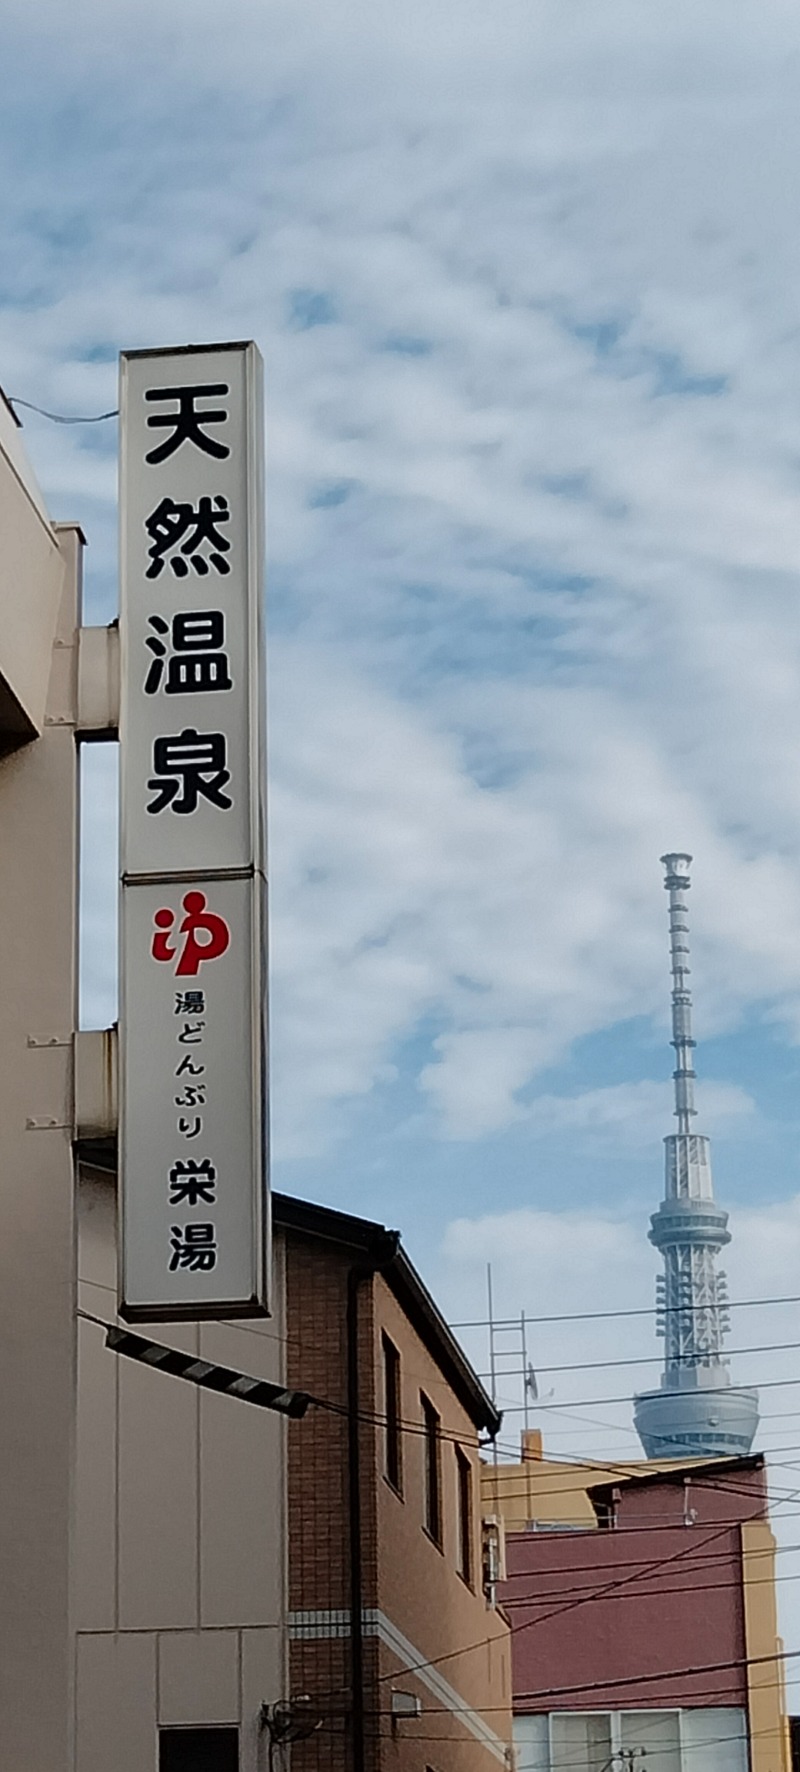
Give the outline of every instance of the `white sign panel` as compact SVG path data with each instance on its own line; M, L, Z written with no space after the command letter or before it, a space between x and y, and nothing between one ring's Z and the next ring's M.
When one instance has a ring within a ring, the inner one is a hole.
M122 358L121 410L122 686L121 741L126 746L122 777L122 876L263 866L262 680L263 492L260 356L251 345L171 353L129 353Z
M123 354L121 393L121 1015L120 1168L122 1207L121 1312L130 1319L195 1318L263 1312L267 1307L265 784L263 754L263 460L260 356L253 344Z
M122 937L129 964L126 982L123 1093L126 1104L122 1233L126 1312L151 1321L166 1313L194 1317L225 1314L261 1299L264 1229L262 1190L250 1184L260 1169L263 1040L259 1036L265 989L258 958L263 948L262 888L251 878L217 879L132 886L124 893Z

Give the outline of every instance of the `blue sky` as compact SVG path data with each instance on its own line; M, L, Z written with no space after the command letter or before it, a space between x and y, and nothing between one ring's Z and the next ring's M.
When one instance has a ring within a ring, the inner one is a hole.
M800 370L797 93L800 19L783 0L644 8L637 0L405 0L272 0L266 5L155 0L26 8L7 0L0 23L5 98L0 125L0 381L7 392L67 414L115 406L119 348L253 335L265 353L268 395L273 1091L277 1184L394 1223L452 1317L483 1316L487 1258L502 1315L649 1306L656 1264L644 1236L661 1188L661 1137L670 1128L666 908L657 857L673 846L695 853L692 913L702 1129L713 1133L717 1194L733 1210L732 1299L800 1292L800 771ZM88 619L116 613L114 424L59 429L27 413L24 438L54 515L86 529ZM87 757L84 1020L114 1015L114 757ZM656 1367L559 1375L545 1430L557 1452L634 1452L627 1405L568 1406L628 1392ZM800 1486L800 1395L795 1352L740 1355L736 1375L766 1384L761 1444L775 1449L775 1492ZM648 1318L535 1329L532 1352L541 1365L657 1356ZM800 1340L796 1308L734 1309L733 1347Z

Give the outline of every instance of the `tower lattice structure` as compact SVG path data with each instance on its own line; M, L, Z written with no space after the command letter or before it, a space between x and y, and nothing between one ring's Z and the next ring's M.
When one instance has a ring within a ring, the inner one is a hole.
M730 1327L726 1277L716 1264L721 1249L731 1241L727 1213L714 1201L709 1137L692 1130L696 1115L687 904L692 856L673 852L662 857L669 902L676 1131L665 1138L665 1196L651 1220L650 1239L662 1256L665 1270L657 1279L657 1332L665 1341L664 1369L659 1390L640 1394L635 1399L636 1427L648 1458L661 1459L734 1455L749 1452L758 1422L757 1391L732 1386L721 1344Z

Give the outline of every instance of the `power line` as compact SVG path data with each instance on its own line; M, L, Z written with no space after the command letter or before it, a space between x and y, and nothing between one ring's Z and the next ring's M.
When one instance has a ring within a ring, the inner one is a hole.
M470 1447L474 1450L481 1450L481 1443L468 1435L452 1433L441 1428L439 1437L442 1442ZM359 1420L376 1428L386 1426L386 1414L377 1410L359 1410ZM427 1431L424 1423L401 1417L399 1424L404 1434L425 1438ZM313 1398L317 1406L346 1417L348 1413L347 1404L329 1399ZM603 1469L611 1475L616 1473L625 1478L639 1474L622 1463L603 1460ZM105 1319L79 1308L78 1316L108 1330L118 1326ZM706 1477L706 1486L721 1488L750 1497L751 1491L737 1488L729 1479L716 1484ZM556 1457L546 1462L584 1465L590 1469L596 1468L596 1460L560 1459ZM284 1337L267 1336L261 1331L250 1331L263 1339L285 1340ZM515 1493L505 1488L504 1493L513 1499ZM702 1460L704 1448L698 1448L698 1457ZM638 1465L643 1461L631 1460L629 1464ZM305 1345L297 1341L292 1344L301 1348ZM629 1399L610 1399L614 1401L626 1401ZM521 1496L528 1490L516 1492ZM240 1323L233 1327L245 1328ZM103 1286L102 1290L114 1290ZM795 1447L784 1448L792 1451Z
M768 1666L800 1658L800 1648L793 1651L778 1650L770 1654L732 1658L715 1663L686 1666L626 1677L622 1676L534 1691L514 1693L514 1703L523 1703L546 1698L567 1697L596 1691L600 1692L658 1683L665 1681L759 1666Z
M571 1408L597 1407L621 1404L630 1404L631 1399L629 1395L591 1398L568 1399L563 1403L552 1401L541 1402L536 1406L543 1410L567 1410ZM758 1386L759 1392L770 1388L782 1388L800 1384L800 1377L759 1381ZM717 1395L727 1395L727 1387L716 1386L703 1392L704 1396L711 1398ZM507 1405L501 1411L503 1415L524 1413L524 1405ZM789 1347L793 1344L785 1344Z
M622 1359L577 1362L567 1365L536 1368L541 1372L552 1373L609 1369L661 1363L661 1357L657 1355ZM562 1402L549 1401L538 1404L542 1410L559 1410L567 1413L575 1407L593 1407L631 1402L629 1397L608 1397L610 1398L569 1400ZM731 1354L737 1357L766 1352L783 1351L799 1351L800 1342L783 1342L772 1344L755 1344L732 1350ZM297 1338L254 1329L250 1326L233 1321L230 1326L285 1345L309 1351L308 1345ZM799 1384L800 1378L786 1378L760 1383L759 1390ZM524 1405L507 1404L501 1411L503 1415L524 1413ZM101 1283L83 1279L79 1282L113 1293L114 1289ZM413 1432L420 1424L403 1421L399 1424ZM604 1425L614 1431L634 1431L609 1423ZM761 1419L777 1419L786 1412L779 1411ZM775 1303L800 1302L799 1299L775 1299ZM705 1449L698 1444L698 1456L703 1456ZM605 1313L613 1316L640 1313ZM718 1393L715 1388L706 1394L712 1396ZM762 1303L770 1301L759 1300L748 1303ZM515 1376L514 1371L504 1376ZM374 1418L384 1420L376 1414Z
M671 1555L654 1559L621 1577L578 1596L573 1595L561 1605L520 1625L518 1631L526 1630L537 1624L541 1624L590 1602L600 1600L643 1579L648 1575L680 1561L719 1539L729 1528L727 1524L717 1528L698 1546L696 1540ZM514 1695L523 1702L534 1698L562 1696L571 1691L608 1690L620 1685L627 1687L640 1681L645 1684L667 1677L683 1677L690 1674L699 1675L742 1663L718 1663L703 1667L635 1677L624 1680L609 1680L579 1687L554 1689L539 1693L525 1693ZM485 1637L480 1641L420 1662L405 1671L409 1673L437 1665L483 1647L491 1640ZM78 1314L115 1335L125 1334L114 1325L82 1310ZM748 1666L760 1662L789 1659L789 1653L781 1655L746 1659ZM309 1401L323 1407L333 1408L336 1413L346 1413L346 1409L309 1395ZM178 1356L185 1360L188 1356Z
M588 1693L634 1688L713 1673L763 1666L767 1668L800 1658L800 1649L789 1651L777 1650L761 1656L744 1656L715 1663L665 1669L560 1687L513 1693L512 1703L540 1704L542 1700L578 1697ZM729 1685L716 1684L691 1692L692 1707L699 1699L714 1700L724 1699L734 1708L739 1709ZM456 1716L473 1712L475 1707L466 1705L459 1707L425 1703L425 1713ZM768 1691L782 1691L785 1683L798 1684L796 1677L786 1682L781 1678L776 1681L759 1681L756 1690L759 1695ZM507 1705L482 1705L480 1715L507 1714ZM516 1711L518 1717L549 1714L546 1710ZM432 1666L436 1663L431 1661L404 1668L403 1674L413 1674L415 1668ZM373 1721L388 1715L384 1709L366 1713ZM686 1709L688 1705L674 1701L662 1708ZM398 1672L381 1676L380 1684L386 1679L398 1680ZM318 1701L336 1694L320 1693L314 1696ZM610 1710L613 1706L601 1702L598 1708ZM763 1730L764 1735L775 1734L774 1730Z
M555 1453L545 1457L531 1456L519 1455L519 1447L498 1438L492 1443L498 1450L507 1451L511 1455L509 1464L492 1466L493 1471L521 1470L532 1475L543 1468L563 1465L566 1470L600 1471L628 1479L642 1476L643 1466L653 1476L660 1474L666 1478L670 1473L679 1474L687 1466L684 1474L689 1478L697 1464L706 1465L710 1462L706 1448L698 1441L696 1454L688 1454L687 1459L666 1460L668 1471L654 1472L651 1462L638 1457L625 1458L623 1454L605 1460L595 1456L582 1456ZM711 1478L703 1477L707 1487L721 1488L728 1492L750 1495L752 1490L737 1485L734 1472L728 1468L725 1459L720 1458L720 1481L716 1483ZM531 1483L529 1478L522 1489L514 1491L507 1483L503 1485L504 1493L521 1495L528 1492ZM772 1448L770 1452L800 1450L800 1444L792 1443L787 1446ZM781 1419L784 1412L776 1411L771 1419ZM767 1458L767 1451L751 1455ZM785 1413L793 1418L795 1411Z
M6 395L7 404L14 410L18 406L34 412L57 424L68 425L97 423L106 421L119 415L119 409L113 409L99 414L87 416L73 416L54 413L20 397Z
M746 1747L748 1742L782 1736L781 1727L752 1730L743 1715L742 1727L736 1732L703 1739L703 1747L733 1743ZM372 1740L387 1741L393 1739L391 1713L385 1710L366 1713L368 1720L379 1725L372 1732ZM411 1743L453 1745L455 1739L451 1733L421 1734L415 1729L406 1737ZM559 1755L559 1772L586 1772L586 1758L565 1760ZM551 1760L533 1762L528 1758L529 1744L525 1743L525 1772L551 1772ZM448 1714L458 1717L463 1713L457 1710L452 1712L442 1706L433 1706L423 1703L423 1716ZM663 1716L693 1708L675 1703L656 1707L656 1715ZM647 1761L666 1754L674 1755L674 1747L647 1747ZM331 1738L342 1739L329 1720L321 1723L321 1733ZM554 1713L529 1711L518 1713L519 1720L539 1717L545 1719ZM773 1690L777 1687L764 1685L759 1687L759 1691ZM388 1731L381 1732L380 1725L383 1721L389 1724ZM603 1772L610 1772L607 1765ZM737 1711L743 1707L733 1706ZM482 1711L478 1714L493 1714Z
M783 1739L781 1727L752 1730L743 1715L741 1728L734 1734L728 1733L704 1739L702 1748L733 1743L747 1747L748 1742L764 1739ZM384 1710L365 1713L369 1722L377 1726L372 1729L370 1740L380 1742L395 1739L390 1711ZM452 1733L422 1734L415 1728L407 1736L408 1742L454 1746L455 1739ZM530 1746L525 1742L524 1772L551 1772L552 1761L549 1755L546 1761L531 1761L528 1757ZM559 1772L587 1772L585 1753L580 1760L566 1760L559 1755ZM463 1713L457 1710L451 1712L444 1706L433 1706L423 1703L423 1716L435 1715L460 1717ZM319 1733L330 1740L341 1741L341 1734L332 1721L326 1720L320 1724ZM674 1748L647 1746L647 1762L666 1754L674 1755ZM655 1714L662 1716L693 1708L676 1704L658 1705ZM545 1719L550 1715L560 1713L534 1712L519 1713L519 1719L539 1717ZM768 1686L760 1686L759 1691L775 1689ZM388 1724L388 1730L381 1730L381 1723ZM602 1772L611 1772L608 1762ZM493 1714L482 1711L478 1714Z
M732 1478L725 1479L723 1471L716 1483L707 1473L708 1464L724 1464L723 1460L699 1458L695 1464L676 1460L666 1469L656 1473L646 1460L631 1460L627 1463L610 1460L569 1458L556 1456L546 1462L552 1470L561 1468L594 1475L595 1480L585 1486L579 1483L560 1486L538 1485L535 1480L516 1486L510 1483L495 1483L495 1499L499 1506L504 1500L521 1501L531 1499L544 1504L551 1497L585 1494L589 1488L603 1487L604 1483L635 1481L645 1474L665 1479L681 1477L688 1484L701 1466L703 1486L720 1492L752 1499L752 1488L736 1484ZM798 1490L770 1482L769 1486L775 1509L798 1496ZM520 1469L519 1460L514 1464L484 1465L487 1492L491 1490L490 1476ZM650 1524L626 1526L625 1531L648 1531L652 1529ZM773 1452L800 1450L798 1443L791 1443L786 1446L773 1448ZM538 1461L530 1460L531 1473L536 1473ZM770 1497L765 1495L763 1506L766 1512ZM774 1466L780 1468L779 1461L775 1459ZM754 1454L766 1458L769 1454ZM785 1468L794 1469L792 1463Z
M566 1364L548 1366L537 1363L536 1374L552 1374L655 1364L660 1366L663 1362L663 1355L655 1355L596 1360L587 1360ZM785 1342L774 1344L759 1344L726 1350L726 1361L730 1358L759 1353L779 1351L797 1351L800 1347L800 1342ZM678 1356L672 1364L688 1369L696 1367L698 1363L695 1358ZM516 1367L497 1373L500 1378L520 1375L522 1368ZM479 1379L484 1382L489 1375L478 1373Z
M696 1541L665 1557L660 1557L628 1576L619 1578L587 1594L570 1597L564 1604L520 1625L517 1634L548 1622L555 1618L624 1587L650 1573L679 1561L703 1548L703 1544L698 1547ZM486 1648L492 1639L485 1637L473 1643L412 1665L406 1671L410 1673L426 1668L437 1666L466 1654ZM709 1544L722 1537L730 1528L726 1525L712 1532L703 1543ZM551 1693L514 1695L520 1697L547 1696ZM590 1690L589 1686L571 1688L575 1691ZM381 1676L381 1681L396 1676L388 1675ZM713 1669L696 1671L717 1671ZM770 1661L776 1657L766 1657Z
M525 1326L639 1317L654 1317L656 1313L654 1306L543 1315L530 1315L524 1313ZM726 1310L795 1304L800 1303L800 1295L775 1295L751 1299L726 1301ZM452 1329L491 1328L492 1324L488 1318L450 1322ZM519 1328L520 1317L493 1320L494 1329L508 1329ZM680 1314L684 1306L665 1306L667 1314Z
M800 1580L800 1571L749 1578L744 1575L741 1580L723 1581L706 1580L701 1589L690 1583L671 1584L664 1582L646 1589L638 1590L636 1595L621 1595L621 1599L649 1599L691 1593L703 1599L709 1594L737 1590L747 1591L762 1585L771 1586L778 1582L792 1582ZM514 1612L532 1608L544 1601L558 1596L560 1589L556 1587L549 1589L538 1589L530 1595L504 1595L500 1602L505 1612ZM550 1575L560 1575L563 1571L558 1567L541 1572ZM537 1572L527 1570L514 1573L529 1578ZM697 1566L701 1572L706 1573L706 1564ZM514 1577L506 1576L502 1585Z
M601 1567L597 1561L512 1570L503 1577L503 1587L514 1581L529 1580L536 1577L557 1577L583 1573L596 1575L618 1568L634 1568L638 1566L636 1556L626 1558L612 1558ZM729 1552L727 1548L706 1557L699 1556L693 1566L694 1571L711 1572L729 1563ZM800 1541L781 1547L769 1546L762 1550L753 1550L748 1553L748 1560L771 1558L776 1554L776 1547L787 1553L800 1549ZM628 1536L625 1529L611 1533L590 1529L591 1538L597 1542L613 1540L615 1549L620 1538ZM535 1532L526 1535L526 1540L533 1544L540 1543L543 1535ZM732 1531L740 1522L731 1520L729 1526ZM681 1521L680 1528L682 1533L689 1529ZM787 1575L783 1579L800 1578L800 1570L796 1577ZM565 1535L557 1534L562 1542ZM538 1590L535 1599L542 1597Z
M800 1648L791 1651L781 1650L758 1656L744 1656L713 1663L663 1669L647 1673L616 1677L549 1688L513 1693L512 1704L537 1703L555 1698L581 1697L586 1693L611 1691L659 1684L663 1682L762 1666L766 1668L800 1658ZM691 1693L692 1704L699 1698L717 1698L724 1695L731 1702L730 1688L718 1684ZM759 1683L756 1691L781 1690L783 1681ZM505 1713L505 1705L481 1706L481 1715ZM458 1715L458 1708L432 1705L429 1712ZM397 1680L398 1676L395 1671L380 1678ZM429 1667L437 1664L432 1661L414 1665ZM405 1674L413 1674L415 1667L404 1668ZM517 1715L542 1714L535 1711L521 1712ZM464 1705L465 1712L474 1707ZM375 1711L376 1716L387 1713ZM686 1708L678 1704L674 1708Z

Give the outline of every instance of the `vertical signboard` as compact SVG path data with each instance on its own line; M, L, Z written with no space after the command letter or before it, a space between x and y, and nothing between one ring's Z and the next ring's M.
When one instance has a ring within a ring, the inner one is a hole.
M122 354L121 368L121 763L120 1068L121 1314L130 1320L195 1319L264 1313L268 1308L268 1195L266 1069L266 891L264 738L262 365L253 343Z

